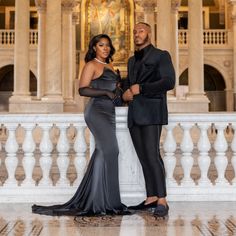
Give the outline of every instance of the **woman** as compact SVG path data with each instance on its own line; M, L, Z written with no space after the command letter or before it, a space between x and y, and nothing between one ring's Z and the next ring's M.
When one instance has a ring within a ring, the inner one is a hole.
M88 51L85 57L85 64L80 78L79 91L80 95L90 97L91 98L85 109L84 113L86 122L95 139L96 145L95 150L92 156L84 177L74 196L66 203L62 205L46 206L32 206L32 211L35 213L51 215L75 215L79 216L84 215L126 214L130 214L126 207L121 203L118 176L118 155L119 151L115 131L115 109L114 102L116 98L115 92L117 83L119 76L115 71L111 63L113 55L115 51L110 38L103 33L92 38L90 42Z

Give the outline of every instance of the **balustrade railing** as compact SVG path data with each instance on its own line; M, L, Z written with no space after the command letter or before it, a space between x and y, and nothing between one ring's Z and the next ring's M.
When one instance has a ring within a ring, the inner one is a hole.
M15 42L15 31L13 30L0 30L0 46L13 46ZM29 39L31 47L33 45L37 45L38 43L38 30L30 30Z
M228 30L204 30L203 33L203 42L205 46L221 46L228 45L229 41L229 34ZM10 46L14 45L14 39L15 31L13 30L0 30L0 46ZM179 30L178 33L178 41L180 46L187 46L188 44L188 30ZM38 43L38 30L30 30L30 45L37 45Z
M15 114L1 114L0 119L0 202L64 202L74 193L82 178L90 155L89 150L94 148L94 141L87 128L82 114L37 114L33 115ZM162 156L165 164L168 193L169 200L176 201L235 201L236 191L236 137L235 133L236 125L236 113L207 113L205 114L170 114L168 125L163 128L161 143ZM140 200L144 198L145 190L142 172L128 132L126 120L127 112L127 107L116 108L116 117L117 135L120 153L119 158L119 173L121 194L124 202L129 203L135 200Z
M228 45L229 42L228 37L228 30L204 30L203 33L203 42L204 46L215 46ZM179 30L178 33L178 41L180 46L187 46L188 44L188 30Z

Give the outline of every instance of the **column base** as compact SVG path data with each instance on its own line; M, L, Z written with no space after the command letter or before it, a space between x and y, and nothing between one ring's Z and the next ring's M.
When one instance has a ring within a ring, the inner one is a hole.
M77 104L75 100L71 99L65 99L64 106L64 112L77 112L78 108L77 110Z
M43 97L42 99L38 99L35 97L26 97L12 96L9 100L9 112L14 113L60 113L64 112L64 101L60 96L52 97Z
M209 99L204 95L200 96L189 96L184 99L176 99L170 98L170 100L168 96L168 111L171 112L179 113L198 112L208 112L209 110Z

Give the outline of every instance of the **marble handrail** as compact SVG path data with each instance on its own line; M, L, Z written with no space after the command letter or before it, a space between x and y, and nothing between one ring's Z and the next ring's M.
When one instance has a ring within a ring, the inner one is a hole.
M73 114L66 113L62 114L1 114L0 119L1 128L0 137L0 202L64 202L72 195L82 179L89 157L95 146L93 138L88 131L82 114ZM188 114L170 114L168 125L163 127L161 139L161 147L162 155L165 165L169 201L236 201L236 180L235 176L236 166L236 139L234 131L236 127L236 113L202 113ZM129 203L143 199L145 195L145 190L142 172L127 127L127 107L117 107L116 114L117 137L120 152L119 157L119 173L121 194L124 202Z

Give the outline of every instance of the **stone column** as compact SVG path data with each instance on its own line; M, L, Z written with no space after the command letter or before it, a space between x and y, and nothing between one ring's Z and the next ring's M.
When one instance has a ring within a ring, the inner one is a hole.
M155 12L156 2L152 0L147 0L149 1L143 1L141 4L142 8L143 6L144 14L144 22L148 23L151 27L152 34L150 35L152 36L151 41L153 45L156 45L155 36Z
M157 5L157 47L164 50L171 51L171 7L171 1L163 0L158 0Z
M77 58L76 60L77 55L76 40L76 25L79 24L79 13L77 12L73 12L72 17L72 22L73 26L72 31L72 50L73 58L72 56L73 64L72 62L73 68L73 79L77 80L78 79L77 74L78 69L77 66Z
M202 7L202 1L190 0L188 2L189 11L188 14L188 25L189 45L188 43L189 49L189 71L188 69L189 92L188 97L190 100L193 99L198 102L201 102L201 106L199 107L200 111L208 111L208 103L209 101L205 95L204 90L204 72L203 49L203 30Z
M202 1L188 0L189 13L188 20L188 31L189 39L188 43L189 47L189 55L188 59L189 63L189 73L188 77L189 81L189 92L188 96L184 99L168 100L168 108L170 112L206 112L209 110L208 105L209 101L204 92L204 78L203 63L204 65L203 56L203 35L202 12ZM178 47L177 40L178 40L177 33L177 11L179 4L179 0L172 0L172 31L171 36L173 40L171 44L172 45L172 57L173 61L176 71L178 77L178 62L179 58L177 55L178 52L177 47ZM177 87L178 85L178 78L177 80Z
M61 41L62 37L61 26L62 19L61 14L61 0L51 1L47 1L46 22L47 22L46 27L46 74L45 95L49 98L54 98L62 100L62 64L61 60L62 58Z
M172 29L171 27L172 34L171 32L172 37L171 48L172 61L175 69L176 77L176 86L180 85L179 84L179 54L178 35L178 11L181 1L179 0L172 0L171 5L171 9L172 9L171 13L171 17L172 25L171 23Z
M14 91L12 96L9 101L9 111L12 112L17 111L18 106L21 102L26 100L30 100L29 83L29 73L30 75L29 66L29 9L30 5L29 0L16 0L15 3L15 36L14 59Z
M189 76L188 74L189 80L189 91L190 95L200 96L205 93L204 92L204 85L203 52L203 26L202 21L203 23L202 14L202 1L189 0L188 5L189 5L188 20L188 25L189 45L188 43L189 49Z
M75 65L73 65L74 61L73 59L74 55L73 52L73 44L75 40L73 37L72 13L74 6L75 8L75 4L74 0L62 0L62 79L63 97L65 101L65 106L69 106L74 104L74 83L73 70Z
M236 110L236 0L229 0L229 1L232 5L232 13L231 11L232 18L232 22L233 38L233 62L234 60L233 67L233 83L234 105L234 110Z
M37 77L37 99L41 99L44 94L45 72L45 65L46 67L45 60L45 54L46 34L46 27L45 29L46 23L46 0L35 0L36 6L38 10L38 37L37 66L38 70Z

